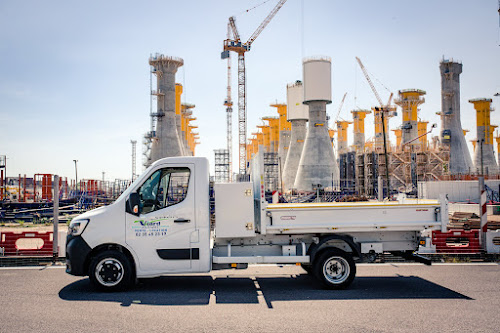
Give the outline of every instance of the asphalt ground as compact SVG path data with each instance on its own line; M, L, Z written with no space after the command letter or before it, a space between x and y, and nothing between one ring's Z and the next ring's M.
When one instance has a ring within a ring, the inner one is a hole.
M493 263L465 264L438 264L431 266L395 263L391 264L359 264L357 277L349 289L338 291L324 290L298 266L251 266L246 270L223 270L201 275L173 276L142 280L139 285L127 292L115 293L96 292L91 288L88 278L74 277L66 274L61 266L22 268L0 268L0 332L217 332L398 332L500 332L500 265Z

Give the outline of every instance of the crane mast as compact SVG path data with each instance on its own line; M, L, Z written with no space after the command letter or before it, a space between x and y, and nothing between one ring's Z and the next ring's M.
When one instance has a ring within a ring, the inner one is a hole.
M389 165L387 149L387 144L385 122L385 113L390 110L390 104L392 100L393 94L391 93L387 104L385 106L370 78L366 69L360 59L357 56L356 59L366 79L369 84L371 89L379 103L380 107L374 108L380 110L382 125L385 162L385 173L387 185L387 193L389 198L390 196L391 187L390 184L389 169Z
M230 38L229 29L227 38L224 42L223 51L221 55L221 59L229 59L230 50L238 54L238 133L239 167L239 175L245 175L247 171L246 169L247 155L246 149L247 147L247 142L246 105L246 80L245 57L245 53L250 50L251 45L265 28L287 0L280 0L251 36L246 43L242 43L237 29L234 16L229 18L229 27L233 35L233 39Z
M233 102L232 104L231 89L231 59L229 54L227 60L227 95L224 104L226 107L227 125L226 123L227 129L227 148L229 156L228 157L228 182L232 182L232 108ZM230 37L231 29L232 29L231 24L228 24L227 31L227 39L231 38Z

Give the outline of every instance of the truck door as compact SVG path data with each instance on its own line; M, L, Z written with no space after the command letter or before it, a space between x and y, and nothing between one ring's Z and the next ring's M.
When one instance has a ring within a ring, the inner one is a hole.
M138 265L141 275L176 272L189 272L193 270L193 260L199 260L199 248L191 242L198 242L195 216L194 183L194 164L184 164L180 167L174 164L164 166L154 171L150 175L137 190L140 198L139 216L126 212L126 242L134 250L139 260Z

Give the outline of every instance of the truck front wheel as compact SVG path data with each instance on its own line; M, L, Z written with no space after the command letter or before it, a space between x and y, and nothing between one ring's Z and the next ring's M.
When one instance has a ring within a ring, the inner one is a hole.
M97 288L104 291L114 291L123 290L130 286L132 279L132 268L130 262L126 256L126 255L121 252L112 250L108 250L100 253L96 256L92 258L89 269L89 277L92 284Z
M316 277L326 288L333 289L344 289L352 283L356 273L356 267L352 256L348 253L339 249L332 248L324 251L315 261L313 269Z

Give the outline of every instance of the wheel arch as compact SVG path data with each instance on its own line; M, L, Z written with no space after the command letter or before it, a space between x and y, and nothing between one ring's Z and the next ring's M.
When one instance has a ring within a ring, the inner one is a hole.
M333 248L339 248L329 243L329 242L334 241L339 241L347 245L351 249L353 257L361 257L361 249L359 244L355 243L351 236L343 235L328 235L320 237L319 242L311 244L307 252L310 257L310 262L313 263L315 259L319 257L322 253L328 249Z
M84 268L85 272L89 271L90 264L93 258L102 252L110 250L114 250L123 253L129 260L133 270L133 274L136 275L137 270L136 266L136 262L133 255L131 251L124 246L119 244L113 243L105 243L107 244L102 244L92 249L85 261Z

